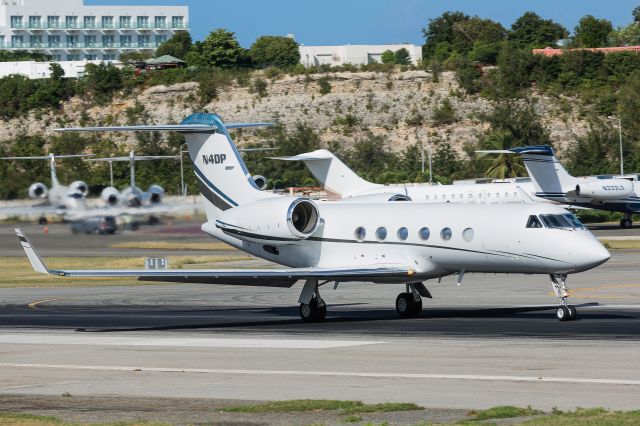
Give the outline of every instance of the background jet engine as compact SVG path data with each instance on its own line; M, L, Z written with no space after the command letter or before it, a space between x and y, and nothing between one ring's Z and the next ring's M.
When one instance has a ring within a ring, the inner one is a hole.
M633 194L633 184L631 181L623 179L599 179L597 180L589 181L576 185L575 191L577 196L583 198L590 198L594 200L610 200L627 198Z
M82 181L75 181L69 186L69 190L70 194L77 194L81 196L81 197L85 197L88 193L88 186L86 182Z
M164 190L161 186L157 185L152 185L149 187L148 194L148 198L150 203L153 204L158 204L163 201L162 200L164 196Z
M258 189L263 190L267 189L268 182L266 177L260 175L251 176L253 177L254 182L258 188Z
M113 206L117 204L119 200L119 192L116 188L112 187L108 187L103 189L101 193L101 199L108 205Z
M34 183L29 187L28 194L30 198L35 199L44 199L46 198L48 194L48 190L46 186L42 183Z
M224 211L216 222L216 226L226 233L247 241L272 244L291 244L297 241L309 238L318 228L321 222L318 208L314 202L305 198L279 197L259 201Z

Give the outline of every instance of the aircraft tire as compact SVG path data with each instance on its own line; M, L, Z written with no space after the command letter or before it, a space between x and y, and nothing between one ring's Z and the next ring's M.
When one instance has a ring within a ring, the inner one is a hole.
M632 220L630 219L625 219L627 218L620 220L620 226L624 229L628 229L632 228L633 224Z
M416 303L412 294L410 293L400 293L396 299L396 311L400 317L405 318L415 316L416 308Z
M564 306L559 306L556 310L556 317L557 317L559 321L569 321L571 316L570 312L568 307L563 305Z
M321 306L318 306L318 300L314 297L309 304L300 304L299 311L300 316L303 321L308 323L315 322L321 322L325 319L326 315L326 305L323 300Z
M576 319L577 315L577 310L575 306L573 305L568 305L567 307L569 311L570 315L570 319L568 320L572 321Z

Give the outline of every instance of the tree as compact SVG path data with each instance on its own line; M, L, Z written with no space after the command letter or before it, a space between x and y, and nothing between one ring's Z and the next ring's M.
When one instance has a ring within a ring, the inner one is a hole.
M222 29L217 29L210 33L204 41L202 45L202 61L208 65L226 68L231 68L239 65L244 54L244 50L239 44L235 37L235 33Z
M387 50L382 53L381 58L382 63L387 64L391 64L395 63L395 57L394 52L390 50Z
M184 60L187 54L192 49L192 38L188 31L177 31L173 36L158 47L155 54L157 58L164 55L169 55Z
M394 60L395 64L402 65L409 65L411 62L410 55L406 48L401 48L394 53Z
M276 66L281 68L296 65L300 60L300 56L298 44L291 37L271 36L260 36L254 43L249 50L249 55L254 64L260 67Z
M520 47L530 49L547 47L556 45L556 41L568 37L568 32L565 27L549 19L543 19L534 12L527 11L513 23L509 35L509 40L513 42Z
M500 179L519 177L524 175L526 170L519 156L508 154L499 154L491 161L489 166L485 172L485 177ZM483 142L483 149L502 150L513 148L516 144L514 136L510 131L504 131L498 130L488 135Z
M635 23L640 23L640 6L638 6L633 9L632 14Z
M102 63L97 65L89 62L86 66L86 70L85 83L88 90L95 98L98 103L103 104L110 100L115 92L122 89L125 86L120 72L117 68L110 64L106 64Z
M133 64L137 62L143 62L150 58L150 54L145 52L127 52L119 55L119 61L123 63L128 65Z
M589 48L604 47L608 45L608 37L613 29L612 23L608 20L604 19L598 19L591 15L587 15L580 19L579 23L574 30L574 42L576 46Z

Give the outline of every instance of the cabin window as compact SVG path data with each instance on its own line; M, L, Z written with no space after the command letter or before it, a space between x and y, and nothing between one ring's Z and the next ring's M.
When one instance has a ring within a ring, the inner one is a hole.
M426 241L430 238L430 232L429 228L425 227L424 227L420 229L418 233L421 240Z
M543 227L540 221L536 215L530 215L527 222L526 228L541 228Z
M467 242L471 242L473 240L474 236L474 230L471 228L467 228L463 231L462 235L463 239Z
M450 228L446 227L442 229L440 235L442 240L447 241L449 241L452 237L452 231Z
M366 231L364 227L359 227L355 230L354 235L356 239L356 240L360 242L364 240L366 236Z
M387 229L384 227L379 227L376 231L376 237L379 241L383 241L386 239L387 235Z
M407 239L408 237L408 230L406 227L402 227L398 229L397 234L398 239L403 241Z

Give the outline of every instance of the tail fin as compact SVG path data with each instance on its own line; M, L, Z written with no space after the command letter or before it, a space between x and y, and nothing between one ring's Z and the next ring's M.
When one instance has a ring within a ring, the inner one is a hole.
M205 199L205 208L208 220L215 220L221 211L262 199L272 197L276 195L260 191L254 182L229 134L227 129L266 126L270 127L271 123L249 123L225 124L217 114L197 113L188 117L178 125L155 125L56 129L63 132L80 131L100 132L107 131L175 131L184 134L188 147L190 157L201 193Z
M317 180L324 186L326 190L339 195L343 197L347 197L369 191L383 186L381 185L372 183L365 180L359 176L330 151L323 149L290 157L272 157L272 159L288 161L303 161L305 165Z
M552 148L547 145L541 145L539 146L532 146L512 148L510 151L522 155L525 166L533 182L535 191L543 196L552 197L561 197L575 188L575 178L571 176L557 159Z

